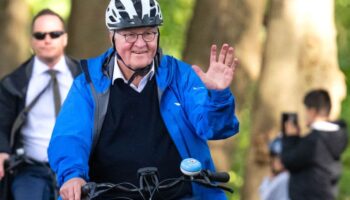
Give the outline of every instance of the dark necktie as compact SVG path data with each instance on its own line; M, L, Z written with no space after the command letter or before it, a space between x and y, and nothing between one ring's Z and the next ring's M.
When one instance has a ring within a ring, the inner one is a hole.
M59 72L55 70L49 70L48 73L50 74L51 78L53 94L54 103L55 107L55 116L57 117L58 114L60 110L61 104L61 99L59 90L58 81L56 75Z

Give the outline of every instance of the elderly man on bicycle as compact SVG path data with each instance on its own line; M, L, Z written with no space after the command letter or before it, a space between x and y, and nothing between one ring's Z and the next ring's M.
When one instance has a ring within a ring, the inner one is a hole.
M234 98L229 89L237 63L233 48L226 44L223 45L217 57L217 45L212 45L208 72L204 72L197 66L191 66L170 56L162 55L159 46L160 33L158 28L163 22L160 6L156 0L111 0L106 11L106 24L109 31L112 47L99 57L81 61L84 74L76 78L57 120L49 148L49 163L57 175L61 198L67 200L80 199L81 187L86 181L118 183L123 182L137 183L136 173L139 168L151 166L158 168L160 180L181 176L179 166L182 159L190 157L196 158L203 164L203 168L214 170L214 166L206 140L226 139L239 131L239 124L235 114ZM227 199L221 190L208 188L195 184L185 184L180 191L165 191L175 199Z

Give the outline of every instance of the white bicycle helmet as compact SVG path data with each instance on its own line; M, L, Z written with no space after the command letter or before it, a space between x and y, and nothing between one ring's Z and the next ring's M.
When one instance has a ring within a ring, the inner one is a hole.
M139 27L152 26L157 26L161 25L163 21L161 12L159 4L156 0L111 0L107 8L105 17L106 25L109 30L118 30L122 29Z

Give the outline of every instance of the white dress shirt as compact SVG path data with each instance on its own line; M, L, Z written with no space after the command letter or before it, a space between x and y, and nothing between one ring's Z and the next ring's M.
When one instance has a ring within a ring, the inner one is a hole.
M21 130L23 137L24 151L27 156L38 161L47 162L48 160L47 150L52 133L56 118L55 115L55 110L52 86L50 86L40 97L28 114L27 120ZM47 72L50 68L36 57L35 57L32 75L31 75L26 96L26 100L25 105L28 106L33 100L47 85L50 82L51 78ZM68 93L73 81L73 77L66 63L64 55L60 60L52 69L57 70L57 77L62 104Z
M154 62L153 61L151 69L141 80L138 86L138 87L132 83L130 85L131 89L132 88L136 91L140 93L142 92L142 91L145 87L147 83L153 76L155 72ZM128 80L126 80L122 72L121 71L117 61L117 59L115 56L115 62L113 74L112 80L112 84L114 84L114 81L119 78L123 80L125 82L123 83L128 83Z

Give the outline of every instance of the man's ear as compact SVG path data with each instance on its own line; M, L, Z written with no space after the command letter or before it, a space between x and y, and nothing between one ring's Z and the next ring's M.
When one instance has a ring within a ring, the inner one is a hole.
M66 32L63 36L63 41L64 47L66 47L68 43L68 35Z
M109 34L108 35L110 43L113 45L113 41L114 31L108 31Z

